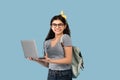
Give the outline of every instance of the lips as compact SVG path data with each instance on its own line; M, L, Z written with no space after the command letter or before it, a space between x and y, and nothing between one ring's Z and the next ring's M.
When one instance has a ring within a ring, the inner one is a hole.
M59 29L55 29L56 32L61 32L61 30Z
M55 30L56 32L60 32L60 30Z

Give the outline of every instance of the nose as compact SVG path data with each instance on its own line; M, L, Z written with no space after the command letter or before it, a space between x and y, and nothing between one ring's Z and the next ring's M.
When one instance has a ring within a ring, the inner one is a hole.
M57 28L59 28L58 24L56 27Z

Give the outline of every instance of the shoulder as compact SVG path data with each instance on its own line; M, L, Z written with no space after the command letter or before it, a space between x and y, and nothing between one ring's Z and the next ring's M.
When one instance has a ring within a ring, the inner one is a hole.
M67 34L64 34L63 36L63 40L70 39L72 38Z
M72 43L71 38L68 34L64 34L62 40L64 46L72 46Z
M50 43L50 39L45 41L44 40L44 45L48 45Z

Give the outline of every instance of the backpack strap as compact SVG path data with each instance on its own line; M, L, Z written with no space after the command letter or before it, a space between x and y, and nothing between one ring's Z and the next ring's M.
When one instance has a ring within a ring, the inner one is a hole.
M64 50L63 39L64 34L63 34L60 39L60 42Z

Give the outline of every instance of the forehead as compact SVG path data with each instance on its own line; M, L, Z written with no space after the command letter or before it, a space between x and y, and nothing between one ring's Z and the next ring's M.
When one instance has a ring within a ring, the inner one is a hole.
M52 24L53 23L62 23L62 21L60 20L53 20Z

